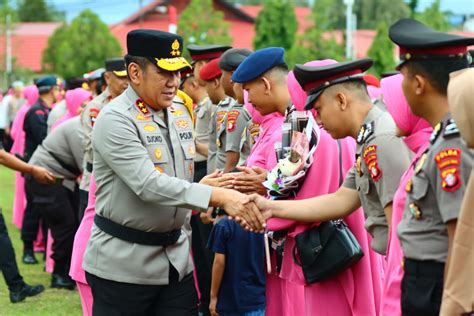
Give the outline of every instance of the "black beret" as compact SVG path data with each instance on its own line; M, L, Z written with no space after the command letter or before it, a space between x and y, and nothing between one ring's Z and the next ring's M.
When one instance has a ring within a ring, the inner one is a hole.
M126 67L125 62L123 58L113 58L111 59L107 59L105 62L105 70L108 71L113 72L115 75L119 77L123 77L127 75Z
M220 58L219 66L222 70L227 71L233 71L237 69L237 68L244 59L251 54L252 54L252 51L248 49L232 48L223 53L221 57Z
M191 67L184 57L182 57L183 45L183 40L181 36L171 33L162 31L146 29L131 30L127 35L127 53L132 56L146 57L156 66L165 70L172 71L177 71L187 67Z
M78 88L84 88L87 90L89 89L86 78L81 77L73 77L65 80L65 89L68 90L72 90Z
M321 66L308 66L297 64L294 69L294 75L301 87L306 91L308 98L306 102L305 109L308 110L312 108L314 103L326 88L333 85L349 81L359 80L363 81L363 73L372 66L373 62L372 59L367 58L358 60L342 62L339 63L333 60L329 60L321 61Z
M389 36L392 41L399 46L401 63L396 67L398 68L407 61L412 60L428 60L461 58L465 58L467 51L467 46L474 45L474 38L470 38L462 36L435 31L418 21L411 19L401 19L390 27L389 32Z

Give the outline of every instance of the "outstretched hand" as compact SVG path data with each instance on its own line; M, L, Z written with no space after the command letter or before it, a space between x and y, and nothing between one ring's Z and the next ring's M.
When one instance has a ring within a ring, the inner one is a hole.
M263 216L260 212L255 203L251 202L248 196L231 189L224 199L223 207L226 211L228 215L235 219L241 226L251 231L258 232L263 232L266 225L265 220Z
M235 176L231 174L227 174L222 173L222 171L217 170L212 173L202 178L199 183L215 187L230 188L228 189L232 188L232 184Z

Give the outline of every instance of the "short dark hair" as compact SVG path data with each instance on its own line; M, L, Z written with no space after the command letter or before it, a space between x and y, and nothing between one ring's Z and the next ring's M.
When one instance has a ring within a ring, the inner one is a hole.
M128 66L132 63L138 64L144 73L146 72L146 67L147 69L148 64L151 64L150 60L148 58L139 56L133 56L128 54L124 56L124 58L127 70L128 70ZM127 76L130 81L130 77L128 71L127 72Z
M469 65L466 57L460 59L440 60L433 60L411 61L406 63L409 75L413 76L417 74L420 74L428 78L431 84L437 92L443 95L447 95L447 89L449 81L449 74L452 72L463 69L468 68Z

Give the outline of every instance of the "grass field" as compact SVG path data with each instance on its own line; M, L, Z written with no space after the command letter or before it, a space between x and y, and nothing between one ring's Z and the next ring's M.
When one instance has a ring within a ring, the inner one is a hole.
M43 284L46 288L45 292L35 297L29 298L22 302L14 304L10 303L8 289L3 279L0 282L0 316L21 315L21 316L34 315L52 315L56 316L65 315L71 316L82 315L82 311L80 303L80 299L77 291L59 290L50 288L50 274L44 272L44 263L42 254L38 254L37 257L41 262L36 265L25 265L21 262L22 248L19 231L12 223L12 209L14 193L14 172L0 166L0 207L2 207L4 216L8 227L9 234L14 246L20 272L28 284Z

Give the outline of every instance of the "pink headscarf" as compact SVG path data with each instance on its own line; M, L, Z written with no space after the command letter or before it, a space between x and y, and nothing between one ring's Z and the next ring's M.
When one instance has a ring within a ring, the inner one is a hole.
M381 83L382 93L388 110L392 116L397 126L407 134L404 140L407 146L416 154L406 172L402 175L398 189L395 194L393 201L392 220L392 224L390 228L387 252L387 264L385 274L381 304L381 314L386 315L400 316L402 314L401 309L401 283L403 276L403 269L401 265L404 255L397 234L397 227L403 216L405 206L406 194L405 187L408 180L413 176L413 166L429 144L429 138L433 128L423 119L414 115L411 111L406 99L403 94L401 84L403 79L403 75L395 75L382 79Z
M12 126L11 132L11 136L14 141L11 151L11 153L15 154L24 155L24 149L25 135L23 129L24 120L27 112L32 105L37 101L39 97L39 93L37 87L34 85L30 85L24 88L23 94L26 101L25 103L18 111Z
M347 314L347 309L354 315L377 315L380 290L380 260L370 249L370 241L364 227L364 215L361 208L347 217L345 219L366 254L357 264L322 284L314 284L305 287L305 296L306 312L315 315L324 315L330 310L335 314ZM306 177L295 199L300 200L335 192L340 186L339 180L340 168L344 176L354 163L355 149L355 141L351 138L340 139L342 154L342 167L339 166L339 148L337 143L325 130L321 130L319 144L313 156L314 160L312 166L308 169ZM289 231L286 241L280 277L297 284L304 284L304 279L301 268L295 265L291 254L294 246L294 237L299 233L318 223L310 224L304 224L293 221L273 218L266 222L270 230L288 229ZM306 102L306 94L291 73L288 78L288 85L292 100L296 108L302 110ZM305 65L318 66L323 66L335 63L334 59L333 60L313 61Z
M58 126L64 122L78 115L78 110L84 101L91 99L92 95L91 92L86 90L82 88L78 88L67 91L65 97L67 109L67 113L62 117L60 118L53 124L52 129L56 128Z
M413 114L403 93L402 86L403 75L399 74L384 78L381 82L381 89L388 112L390 113L399 129L409 135L404 138L405 143L413 152L417 152L420 146L425 143L432 129L427 121Z

